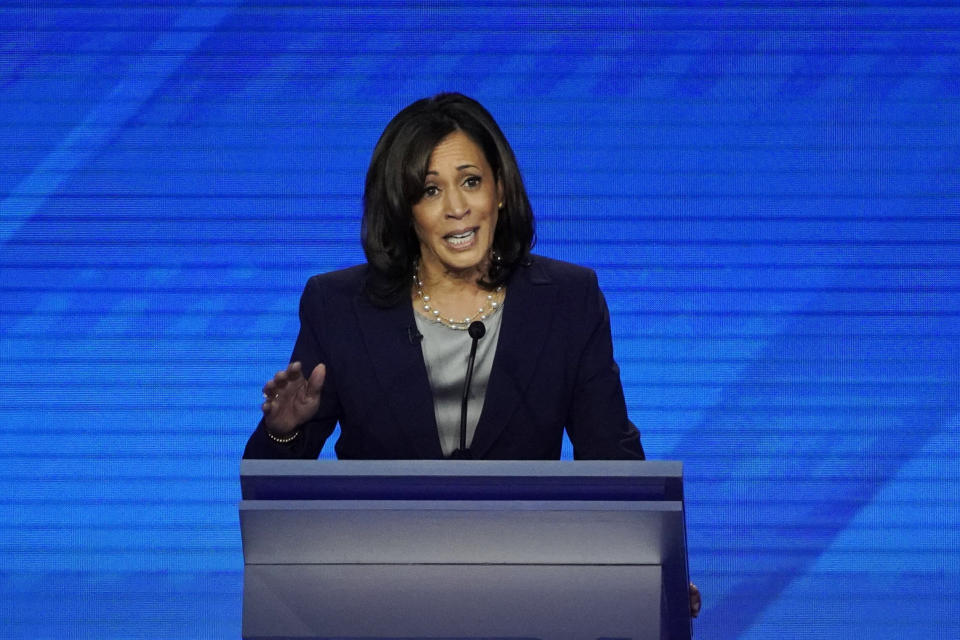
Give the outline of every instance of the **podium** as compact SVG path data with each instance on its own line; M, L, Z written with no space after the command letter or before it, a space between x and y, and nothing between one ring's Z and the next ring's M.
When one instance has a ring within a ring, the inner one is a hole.
M689 639L691 635L682 476L680 462L590 461L308 461L244 460L241 464L242 499L239 510L245 567L242 636L251 640L288 638L477 640Z

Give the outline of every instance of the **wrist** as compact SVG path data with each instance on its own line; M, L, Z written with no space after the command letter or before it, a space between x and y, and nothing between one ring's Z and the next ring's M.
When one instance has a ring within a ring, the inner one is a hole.
M266 433L269 439L274 442L280 444L289 444L299 437L301 429L298 427L289 432L281 434L273 431L268 427L264 427Z

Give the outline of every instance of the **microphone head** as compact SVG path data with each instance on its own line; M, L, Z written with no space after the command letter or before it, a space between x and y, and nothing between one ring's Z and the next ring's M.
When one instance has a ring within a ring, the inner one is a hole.
M474 321L469 325L468 329L468 333L472 339L477 340L481 339L485 334L485 325L480 321Z

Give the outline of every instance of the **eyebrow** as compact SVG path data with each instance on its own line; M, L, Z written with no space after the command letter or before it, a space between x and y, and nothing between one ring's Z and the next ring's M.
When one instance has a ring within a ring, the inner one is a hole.
M457 171L461 171L468 168L473 168L478 170L481 169L477 166L472 164L465 164L456 167ZM438 171L427 171L426 175L439 175Z

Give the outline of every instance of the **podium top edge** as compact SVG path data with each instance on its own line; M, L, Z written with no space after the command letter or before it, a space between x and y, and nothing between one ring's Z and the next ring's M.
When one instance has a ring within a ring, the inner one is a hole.
M388 476L440 477L531 477L550 478L594 477L653 478L682 478L682 462L678 461L480 461L445 460L290 460L243 459L240 466L240 476L245 477L269 476L274 477L293 476L340 477L363 476L371 477Z

